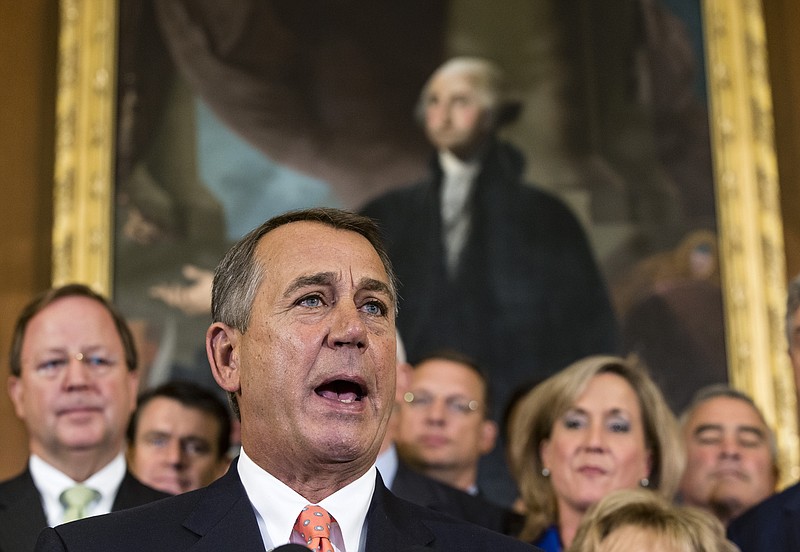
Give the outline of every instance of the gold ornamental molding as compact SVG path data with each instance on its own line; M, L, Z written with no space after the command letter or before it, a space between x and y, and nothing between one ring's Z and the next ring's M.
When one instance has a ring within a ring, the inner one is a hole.
M771 95L768 74L766 36L760 0L705 0L703 5L711 122L722 271L726 317L726 331L730 378L733 385L748 392L764 410L769 423L777 430L783 486L797 480L798 472L797 413L792 372L789 364L784 328L786 292L786 275Z
M70 282L83 282L106 294L111 292L111 274L114 118L114 104L116 76L116 0L60 0L61 25L59 43L58 88L56 111L56 147L54 179L53 278L54 286Z

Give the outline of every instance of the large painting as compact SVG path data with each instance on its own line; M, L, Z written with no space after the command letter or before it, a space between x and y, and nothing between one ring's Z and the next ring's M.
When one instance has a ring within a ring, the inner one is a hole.
M180 376L209 380L202 339L208 320L209 272L230 243L267 218L288 209L325 204L354 209L389 190L410 184L424 174L431 151L412 113L420 90L429 74L447 57L476 54L497 61L524 107L520 119L503 132L527 157L526 180L559 196L582 221L620 322L622 346L643 356L677 411L702 384L724 380L753 394L779 431L784 466L796 465L793 391L782 332L783 256L763 30L759 2L699 0L511 1L498 5L460 0L310 2L105 0L97 3L63 0L54 247L54 282L83 280L111 294L135 327L147 383Z

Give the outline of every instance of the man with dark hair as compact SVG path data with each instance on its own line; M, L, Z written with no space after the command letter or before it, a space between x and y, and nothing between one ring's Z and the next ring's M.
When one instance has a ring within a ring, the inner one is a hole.
M794 552L800 549L800 484L795 484L744 513L731 523L728 529L728 537L741 548L741 552L760 552L767 549L773 552ZM796 389L800 389L800 276L796 276L788 285L787 301L785 319L785 330L788 343L788 352L794 371Z
M497 424L488 417L490 410L490 393L487 379L480 367L469 357L453 350L440 350L425 357L414 366L409 389L402 405L397 443L401 457L417 470L437 480L471 494L478 494L478 471L480 459L494 448L498 432Z
M212 298L213 321L206 334L208 356L216 382L233 397L241 423L242 452L225 475L207 487L142 508L44 530L36 550L126 551L235 550L269 550L288 542L340 552L411 550L434 548L440 550L532 550L529 545L401 500L386 489L374 466L385 432L395 395L395 345L396 287L392 270L372 220L336 209L313 209L287 213L270 220L247 235L228 252L215 271Z
M171 381L146 391L139 396L135 410L128 427L128 456L131 470L142 482L167 493L178 494L206 486L223 474L229 463L227 454L230 446L231 421L227 406L218 397L202 386L189 381Z
M396 442L402 406L409 393L413 367L407 361L401 338L398 332L397 339L397 379L394 408L389 423L376 463L378 469L385 484L394 494L411 502L508 535L516 536L521 528L523 520L517 514L485 499L428 476L414 469L398 455Z
M142 484L127 471L124 455L125 431L134 403L138 380L136 368L137 357L131 334L123 318L105 298L84 285L73 284L45 291L25 307L18 319L12 340L8 389L16 414L27 427L30 457L26 471L0 485L0 551L32 551L37 535L45 527L75 519L139 505L167 496Z

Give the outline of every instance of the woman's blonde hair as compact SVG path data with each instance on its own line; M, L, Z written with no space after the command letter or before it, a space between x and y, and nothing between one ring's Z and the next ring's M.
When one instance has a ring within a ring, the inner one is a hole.
M527 541L536 540L547 527L557 524L558 518L555 493L549 478L542 474L543 466L540 454L540 444L550 438L554 425L574 404L594 376L604 373L613 373L625 379L636 393L642 415L646 448L651 454L652 464L648 487L671 500L677 489L685 462L685 454L675 418L657 386L636 359L597 355L579 360L536 386L522 398L514 409L510 425L508 453L511 470L518 484L522 500L527 511L526 520L520 538Z
M721 522L709 513L692 507L675 505L654 493L643 490L621 490L609 494L591 508L582 520L572 544L567 552L594 552L598 550L602 541L619 528L630 526L640 528L667 542L672 548L687 552L737 552L738 548L725 538L725 530Z

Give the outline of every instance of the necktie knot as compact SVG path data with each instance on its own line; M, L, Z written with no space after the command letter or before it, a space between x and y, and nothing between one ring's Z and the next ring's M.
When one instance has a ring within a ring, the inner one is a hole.
M335 521L325 509L316 505L307 505L300 513L294 526L294 530L300 534L309 549L324 552L333 552L333 547L330 540L331 532L331 523Z
M79 484L65 490L60 497L60 501L65 507L63 522L65 523L71 521L84 518L87 514L86 510L89 505L100 496L99 492L83 485Z

